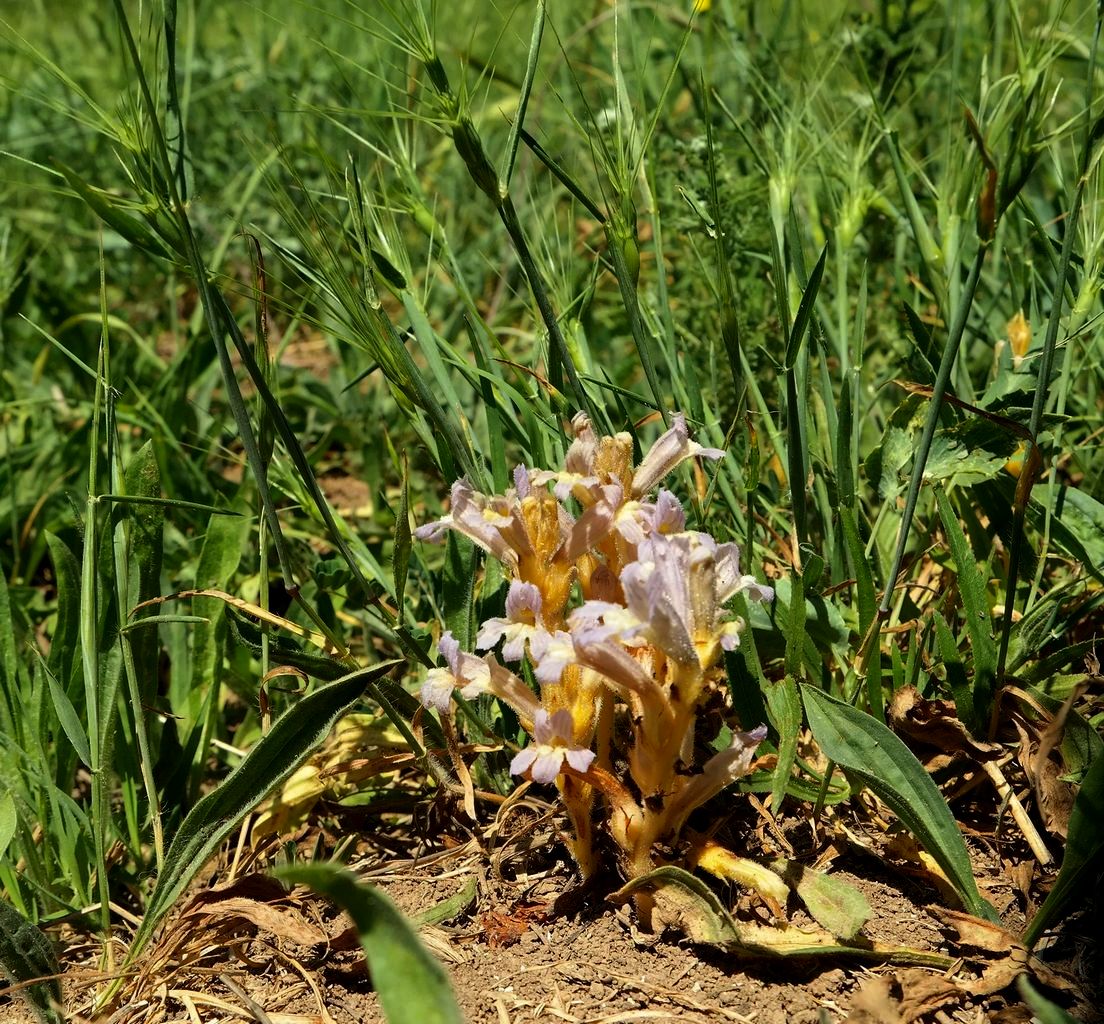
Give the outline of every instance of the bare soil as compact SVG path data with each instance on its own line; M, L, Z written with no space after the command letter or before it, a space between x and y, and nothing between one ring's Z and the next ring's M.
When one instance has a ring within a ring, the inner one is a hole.
M1002 958L965 947L940 916L940 892L906 864L848 845L827 868L863 891L874 913L863 933L879 942L960 957L948 971L850 962L838 956L817 961L745 960L719 948L692 945L676 935L641 935L629 909L612 905L601 886L581 887L557 839L554 819L538 815L505 846L490 852L481 838L413 850L399 838L410 833L410 818L365 835L353 864L365 879L380 887L410 916L420 915L469 887L475 898L457 917L422 929L422 938L446 967L468 1024L672 1022L683 1024L729 1021L762 1024L940 1024L990 1021L1023 1024L1031 1019L1013 983L1016 971L1001 973ZM186 898L143 964L147 974L128 986L129 996L112 1017L113 1024L173 1024L248 1021L264 1024L384 1024L378 1001L346 920L311 894L276 891L263 876L269 857L239 864L238 879L227 888L228 864L222 863ZM1041 989L1086 1023L1104 1019L1096 1010L1102 961L1099 946L1091 941L1090 912L1071 918L1043 956ZM1012 879L1023 881L1022 859L1002 857L992 844L973 839L971 850L980 884L1014 934L1024 923L1024 900ZM67 935L67 992L74 1019L88 1018L91 973L98 965L87 939ZM757 901L733 887L721 896L740 916L767 919ZM31 1024L24 1006L0 999L0 1021ZM797 840L809 827L796 821L781 836ZM313 828L299 839L305 853L320 834ZM798 906L789 907L790 923L809 923Z

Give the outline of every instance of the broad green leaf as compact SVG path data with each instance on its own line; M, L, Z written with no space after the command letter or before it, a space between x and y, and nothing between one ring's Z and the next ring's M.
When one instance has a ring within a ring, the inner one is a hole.
M1058 878L1043 904L1031 922L1024 936L1025 945L1031 949L1042 934L1060 915L1080 888L1091 883L1104 865L1101 855L1104 850L1104 757L1097 757L1085 775L1074 803L1069 822L1066 848Z
M817 647L826 648L846 645L850 637L848 626L835 603L815 594L805 594L805 628L807 638L806 651ZM746 618L749 624L756 632L756 640L765 652L774 653L774 649L769 645L773 642L776 646L781 638L779 627L784 625L782 607L788 608L792 592L790 579L785 578L775 581L776 601L771 605L750 601Z
M624 899L640 890L653 892L664 921L652 923L678 927L692 942L740 945L739 927L713 890L699 878L684 869L671 865L666 865L629 881L615 896Z
M853 940L872 915L871 907L863 894L852 885L836 877L789 860L781 859L771 863L771 868L792 887L815 920L834 935L845 940Z
M879 496L888 499L897 496L903 488L901 473L908 465L915 450L916 434L922 429L923 411L920 407L920 396L912 393L892 413L886 425L881 443L868 454L865 461L866 479L877 482Z
M272 727L222 783L194 806L177 830L128 955L128 962L133 962L175 900L243 817L289 777L325 739L336 720L374 681L381 678L402 662L388 661L359 670L308 695L278 719Z
M386 896L373 887L360 883L350 871L330 862L287 867L277 872L277 877L287 882L306 885L328 898L347 912L356 926L368 964L373 984L388 1024L464 1024L443 967L422 945L410 923Z
M817 742L826 756L858 777L891 808L941 866L970 913L991 920L996 920L995 910L980 895L973 875L967 850L952 813L937 786L905 744L887 727L873 718L813 687L805 685L801 688L810 727Z
M964 485L991 478L1003 471L1005 465L1015 451L1019 440L1016 435L989 420L978 417L971 417L954 426L936 432L924 473L924 480L929 482L953 478L956 484Z
M212 717L223 674L221 670L226 630L226 604L214 598L198 597L192 601L192 612L208 621L208 625L198 625L193 634L191 673L173 672L169 684L169 702L178 720L177 725L183 744L196 753L191 764L179 764L175 782L184 788L183 800L191 800L198 791L203 764L213 727ZM239 563L252 525L249 518L211 515L195 575L195 589L224 589Z
M1044 509L1051 509L1051 535L1054 543L1082 562L1086 570L1099 579L1104 578L1104 505L1084 491L1063 485L1039 484L1033 490L1027 514L1032 526L1041 531L1044 526Z
M730 953L744 957L810 957L841 956L869 961L947 967L952 963L951 958L940 954L887 946L865 940L860 944L851 947L824 930L812 930L790 926L764 926L734 920L717 896L701 879L678 867L667 865L633 879L611 898L623 900L639 892L651 893L654 925L678 928L692 941L720 945Z
M226 607L224 603L212 598L194 598L193 613L209 620L210 626L196 628L194 639L193 668L191 679L174 679L176 692L171 695L174 709L191 707L193 715L202 702L204 691L222 674L217 671L221 652L219 640ZM195 589L224 589L240 562L245 542L252 525L248 518L211 515L205 535L195 576Z
M62 1024L63 1018L58 1009L63 1005L61 988L58 980L59 968L50 942L39 928L25 918L5 899L0 899L0 971L11 984L27 983L39 978L48 979L22 989L22 993L37 1018L45 1024Z
M475 545L466 538L459 537L451 530L446 538L446 563L441 585L441 614L445 627L450 630L460 643L462 650L471 650L475 639L474 612L475 583L479 552Z

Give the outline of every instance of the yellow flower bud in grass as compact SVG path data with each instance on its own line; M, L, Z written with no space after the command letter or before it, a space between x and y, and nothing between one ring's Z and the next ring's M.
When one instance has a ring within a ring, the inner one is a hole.
M1013 356L1013 367L1018 368L1021 362L1026 355L1031 345L1032 335L1031 328L1021 309L1009 321L1006 328L1009 343Z
M1004 465L1004 469L1014 477L1018 479L1021 475L1026 447L1023 441L1017 447L1013 454Z

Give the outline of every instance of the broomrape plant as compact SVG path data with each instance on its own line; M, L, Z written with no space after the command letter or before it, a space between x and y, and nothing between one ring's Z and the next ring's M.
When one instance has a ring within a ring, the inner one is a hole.
M750 600L771 601L773 590L740 571L738 546L685 527L685 513L674 493L656 486L683 461L696 457L719 460L724 452L694 443L681 413L634 469L630 435L597 436L587 415L578 413L572 423L574 437L560 472L517 466L513 486L502 495L481 495L464 479L453 484L449 514L414 531L418 540L437 541L454 529L502 562L510 579L504 616L485 621L474 645L483 655L463 651L449 631L438 644L446 665L430 670L420 693L423 705L448 715L454 689L467 699L489 692L512 707L533 741L512 759L512 774L557 785L574 830L574 855L585 876L597 869L593 821L599 800L627 877L639 877L656 868L657 843L673 844L691 812L749 771L756 749L766 735L765 726L734 733L730 747L695 765L695 729L721 690L721 652L737 647L744 622L727 611L726 604L740 592ZM536 694L518 674L527 658L539 688Z

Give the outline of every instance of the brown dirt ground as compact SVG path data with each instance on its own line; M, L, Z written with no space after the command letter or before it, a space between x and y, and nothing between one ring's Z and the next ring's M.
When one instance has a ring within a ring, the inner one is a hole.
M387 828L363 836L353 861L359 873L386 892L407 914L416 915L455 895L475 877L478 895L472 906L452 920L422 931L423 938L447 969L468 1024L625 1024L650 1021L690 1024L725 1021L765 1024L959 1024L1022 1024L1030 1019L1013 986L988 995L970 996L957 986L976 986L984 959L955 944L953 933L937 918L939 895L913 868L850 843L829 856L832 871L864 891L874 912L864 934L884 943L964 957L947 974L929 969L858 964L835 958L819 962L742 960L715 948L693 946L675 936L641 936L627 912L579 886L547 814L531 818L491 854L481 840L456 841L449 852L436 843L415 851L398 837L411 833L410 818L390 818ZM207 919L185 900L144 962L149 971L111 1018L112 1024L207 1024L252 1021L262 1024L384 1024L360 951L338 937L347 925L326 904L304 893L289 901L261 877L271 858L245 858L233 896L247 896L280 911L280 918L233 921L227 904L213 903ZM1091 913L1069 920L1048 956L1069 990L1051 994L1085 1022L1104 1020L1094 1008L1101 963L1100 947L1089 942ZM970 844L982 890L1001 910L1011 932L1023 927L1023 902L1002 865L1023 862L974 837ZM79 936L66 936L67 992L74 1021L88 1018L86 972L77 963L95 963L96 948ZM765 919L766 909L734 888L724 896L740 915ZM808 823L796 821L773 834L795 848L806 844ZM202 902L228 875L224 861L193 890ZM21 1005L0 1000L0 1022L22 1024L32 1020ZM302 857L327 835L313 828L298 840ZM809 920L791 904L789 921L801 925ZM858 839L861 823L851 819L847 833ZM309 930L330 940L310 943Z

